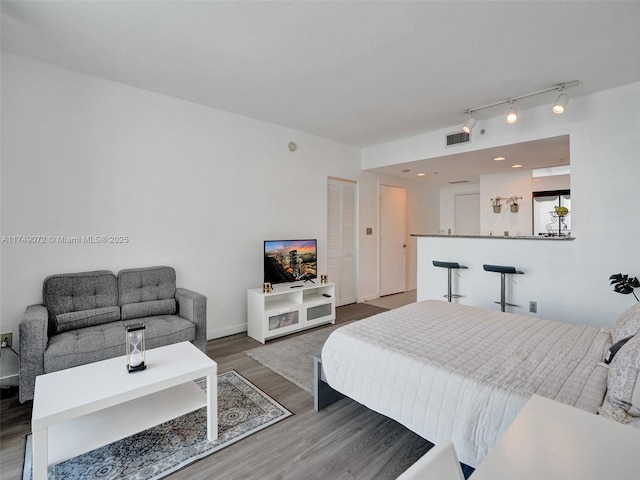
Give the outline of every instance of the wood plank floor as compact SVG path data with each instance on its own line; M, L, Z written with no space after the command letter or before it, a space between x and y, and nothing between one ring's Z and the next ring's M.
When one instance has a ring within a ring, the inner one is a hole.
M172 480L223 479L275 479L307 480L318 479L394 479L428 450L431 444L397 423L366 408L347 398L320 412L314 412L312 396L244 354L244 351L262 345L243 333L208 342L208 353L218 364L219 372L235 370L290 410L294 415L187 467L167 477ZM26 435L30 432L31 402L20 404L17 395L0 401L0 479L22 479ZM370 305L353 305L337 308L337 324L376 313Z

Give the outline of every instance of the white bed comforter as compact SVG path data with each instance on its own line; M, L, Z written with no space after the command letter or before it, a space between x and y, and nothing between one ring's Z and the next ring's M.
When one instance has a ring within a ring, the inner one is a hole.
M340 327L330 335L322 350L323 370L330 386L377 412L394 419L434 444L452 439L461 462L476 467L517 415L532 394L540 395L593 412L602 404L606 388L607 369L600 363L611 341L608 329L550 321L434 300L426 300Z

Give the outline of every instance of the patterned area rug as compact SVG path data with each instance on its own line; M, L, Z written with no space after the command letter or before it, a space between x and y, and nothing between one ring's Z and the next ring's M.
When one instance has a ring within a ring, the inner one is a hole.
M209 455L287 417L292 414L236 372L232 371L218 375L218 420L219 439L210 443L206 437L206 407L132 436L50 467L48 473L48 480L127 479L146 480L159 479L199 459ZM32 476L31 434L27 438L23 480L30 480ZM204 389L206 382L202 381L199 385Z

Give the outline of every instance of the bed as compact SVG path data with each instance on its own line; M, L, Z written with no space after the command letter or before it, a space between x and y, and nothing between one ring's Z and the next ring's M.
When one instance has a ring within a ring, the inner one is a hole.
M534 393L595 413L602 404L607 390L608 368L603 359L613 343L610 329L552 321L435 300L425 300L346 325L332 332L323 347L321 357L323 374L330 387L375 411L394 419L434 444L452 440L461 462L475 468L487 454Z

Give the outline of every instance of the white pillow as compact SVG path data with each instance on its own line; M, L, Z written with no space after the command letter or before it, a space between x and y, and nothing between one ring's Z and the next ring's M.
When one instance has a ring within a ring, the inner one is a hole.
M618 319L611 328L611 335L614 344L624 338L640 333L640 302L636 302L634 305L621 314Z
M610 404L615 408L619 408L632 416L640 416L640 334L637 334L626 343L616 354L610 365L608 375L608 388L607 397Z

